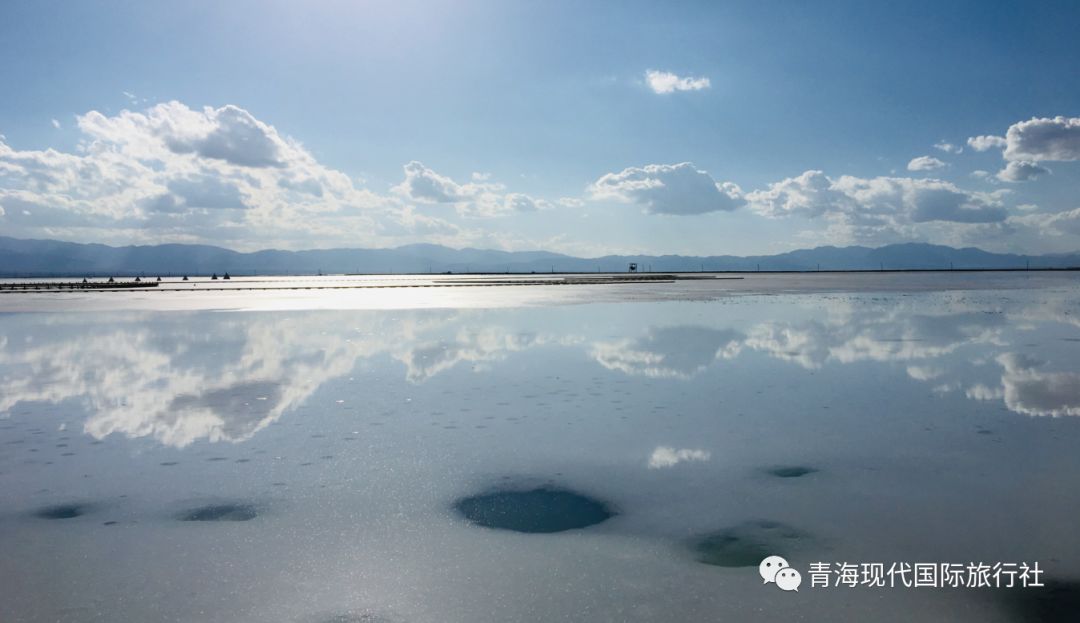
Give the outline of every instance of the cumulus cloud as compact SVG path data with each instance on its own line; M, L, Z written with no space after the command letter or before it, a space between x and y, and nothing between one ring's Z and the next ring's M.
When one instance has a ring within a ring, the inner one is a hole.
M1009 217L1002 200L1010 191L978 192L960 188L950 182L935 178L883 177L863 178L848 175L832 178L819 171L808 171L800 175L775 182L765 189L746 193L746 200L754 212L772 218L795 216L810 219L823 219L828 223L823 236L830 243L851 242L882 244L911 240L924 240L968 234L977 226L1001 225Z
M504 205L512 211L521 212L534 212L549 207L547 202L542 200L538 200L521 193L508 193L504 199Z
M990 135L982 135L968 138L967 143L970 147L976 151L982 152L997 148L1004 148L1006 144L1006 139L1002 137Z
M428 203L451 203L465 200L480 193L488 185L478 184L459 185L450 178L443 176L428 168L419 161L412 161L404 165L405 180L393 190L416 201Z
M712 85L708 77L681 77L671 72L652 70L647 70L645 76L647 84L654 93L661 94L668 94L677 91L696 91L708 88Z
M939 159L929 156L920 156L913 159L908 163L907 168L910 171L928 171L940 169L945 167L948 165Z
M934 145L935 148L946 153L958 154L963 152L963 148L959 146L943 141L935 144Z
M717 183L711 175L688 162L669 165L654 164L641 167L631 167L617 173L607 173L589 187L588 192L593 199L610 200L641 205L649 214L689 215L734 210L746 204L741 188L731 182Z
M114 117L108 117L95 110L78 117L78 127L100 144L116 146L131 154L142 155L162 145L175 154L191 154L244 167L285 167L292 161L306 159L307 155L299 145L280 136L275 128L254 118L248 111L230 104L219 108L206 107L201 110L194 110L178 102L174 101L155 106L144 112L123 111Z
M412 161L404 166L405 179L392 190L400 196L417 202L431 204L453 204L460 215L470 217L493 217L524 212L532 212L553 207L548 201L534 198L522 193L506 193L503 185L488 181L490 176L473 174L471 183L460 184L448 177L441 175L417 161Z
M174 100L139 111L124 110L111 116L94 111L75 117L81 136L76 152L17 150L0 138L0 224L9 236L92 240L105 243L207 242L241 248L276 246L291 248L328 245L375 246L416 241L417 237L453 244L476 239L480 234L414 211L413 206L396 196L384 196L357 186L347 174L319 163L302 145L238 106L194 109ZM498 195L504 209L529 209L542 203ZM435 196L439 190L437 179L429 180L428 196ZM442 189L443 193L454 193L454 185Z
M60 129L61 128L61 124L57 119L53 118L51 121L52 126L56 129Z
M1035 118L1014 124L1007 130L1005 149L1003 155L1007 160L1046 161L1067 161L1080 160L1080 118L1069 118L1059 116L1052 118Z
M1011 182L1019 182L1031 180L1043 175L1050 173L1049 169L1041 166L1033 162L1019 160L1006 163L1006 167L996 174L996 178L1002 181Z
M1044 161L1071 161L1080 160L1080 117L1071 117L1058 116L1051 118L1034 118L1016 123L1009 127L1004 137L994 136L976 136L968 139L968 144L979 152L1000 147L1003 157L1008 161L1032 163Z
M194 208L223 209L243 209L247 207L243 200L238 186L216 177L202 175L176 179L169 181L167 185L170 194L162 195L170 204L176 207L182 206ZM181 203L177 203L175 199L179 199Z
M968 191L943 180L890 177L862 178L844 175L834 180L820 171L807 171L800 175L772 184L766 189L748 193L746 197L752 210L769 217L800 216L808 218L825 217L844 235L853 238L873 238L877 235L910 232L917 224L938 222L962 224L995 223L1005 221L1007 214L1002 204L1003 191L988 193Z
M1009 218L1009 223L1015 226L1030 228L1039 235L1059 236L1065 234L1080 235L1080 207L1076 209L1054 213L1030 213L1013 216Z

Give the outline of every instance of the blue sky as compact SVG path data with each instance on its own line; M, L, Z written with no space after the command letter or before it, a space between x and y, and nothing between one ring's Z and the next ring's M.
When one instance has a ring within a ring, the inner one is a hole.
M750 255L824 244L880 244L913 240L1026 252L1080 250L1080 46L1075 35L1080 3L906 2L603 3L599 2L8 2L0 7L0 233L110 243L203 242L244 249L269 247L392 246L414 242L515 249L543 248L583 255L619 252Z

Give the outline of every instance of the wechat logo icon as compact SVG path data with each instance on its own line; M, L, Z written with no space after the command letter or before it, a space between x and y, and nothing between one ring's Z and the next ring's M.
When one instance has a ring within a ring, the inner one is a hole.
M790 567L789 563L782 556L767 556L759 565L759 573L765 584L773 583L782 590L798 592L798 588L801 584L801 574L796 570Z

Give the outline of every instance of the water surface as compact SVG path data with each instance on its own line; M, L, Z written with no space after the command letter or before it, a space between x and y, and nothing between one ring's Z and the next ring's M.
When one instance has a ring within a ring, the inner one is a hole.
M1029 279L1023 274L881 286L862 290L801 284L796 289L703 283L537 290L459 291L444 306L397 303L332 309L252 295L248 311L154 309L138 295L109 293L44 310L0 315L0 621L286 621L817 620L859 612L869 620L1013 621L1061 608L1080 579L1080 452L1080 288L1070 275ZM1053 590L1005 594L976 590L802 589L797 595L762 586L753 558L768 549L804 569L813 561L1039 561ZM552 504L566 504L584 519L552 530L534 528ZM525 529L490 529L483 517L531 508Z

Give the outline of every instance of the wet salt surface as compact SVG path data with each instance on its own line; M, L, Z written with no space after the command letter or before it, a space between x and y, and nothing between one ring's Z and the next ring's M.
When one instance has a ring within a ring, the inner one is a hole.
M818 620L859 614L869 620L1069 620L1080 576L1075 518L1080 512L1080 351L1080 290L1074 277L994 276L994 290L913 287L864 292L807 290L797 294L707 294L695 282L666 302L632 293L627 300L567 306L504 299L492 310L472 300L454 309L360 309L241 313L132 311L0 314L0 621L107 621L124 620L287 621ZM808 589L808 564L815 562L1041 562L1045 589ZM487 528L461 513L461 501L509 493L542 493L496 509L563 521L562 501L619 514L560 532ZM762 586L753 558L765 552L786 556L805 578L798 595Z

